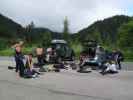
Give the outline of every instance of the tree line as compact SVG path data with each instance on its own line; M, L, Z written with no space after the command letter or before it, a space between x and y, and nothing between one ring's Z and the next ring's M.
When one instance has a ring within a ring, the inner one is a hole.
M64 26L62 32L54 32L46 28L40 28L36 27L33 21L29 24L27 26L23 27L19 24L6 17L2 15L0 15L0 42L4 44L0 44L0 48L3 48L8 45L2 45L5 44L10 44L18 40L23 40L27 42L27 44L40 44L44 46L46 46L50 45L50 41L53 39L64 39L68 42L72 44L76 43L80 43L79 44L85 41L86 40L94 40L103 45L113 45L121 48L125 47L133 47L133 42L132 44L133 38L132 39L133 25L133 18L131 17L122 15L110 17L103 20L97 21L90 25L86 28L81 30L75 34L71 34L69 28L70 30L69 23L69 19L66 17L64 18L63 25Z

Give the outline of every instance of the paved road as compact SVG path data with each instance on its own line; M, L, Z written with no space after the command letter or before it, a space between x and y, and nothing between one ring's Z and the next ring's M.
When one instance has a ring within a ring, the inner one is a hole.
M0 58L0 99L3 100L133 100L133 84L132 86L133 80L133 72L131 71L126 71L124 70L115 75L111 75L103 76L98 73L99 72L93 71L92 73L84 74L78 73L74 71L70 70L64 71L66 70L62 70L61 73L56 73L52 72L50 73L46 73L38 78L36 79L25 79L17 78L15 73L13 72L15 71L8 70L7 67L10 64L15 64L9 59L4 59ZM124 66L133 65L133 63L124 63Z

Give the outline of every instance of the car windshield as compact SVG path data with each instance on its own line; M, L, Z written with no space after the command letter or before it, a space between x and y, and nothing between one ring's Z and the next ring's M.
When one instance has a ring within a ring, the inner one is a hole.
M56 49L61 49L63 45L66 45L64 44L52 44L52 47Z
M61 47L60 43L59 45L58 43L56 46L56 49L60 49Z

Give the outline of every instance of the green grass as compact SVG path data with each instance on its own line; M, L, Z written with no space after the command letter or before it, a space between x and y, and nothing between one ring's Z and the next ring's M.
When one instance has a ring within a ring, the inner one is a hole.
M0 56L13 56L14 54L14 49L9 48L5 48L7 49L0 50ZM26 54L33 52L33 51L35 47L26 47L24 48L23 49L23 53Z
M76 58L78 59L81 51L82 51L83 48L81 44L77 43L78 44L72 44L71 46L75 53L76 54ZM124 53L125 61L133 61L133 54L132 50L126 49L121 51ZM0 56L13 56L14 54L14 50L10 48L5 48L7 49L0 50ZM31 47L28 46L23 48L23 53L26 54L33 52L33 51L35 48L35 46L31 46ZM109 47L105 47L107 48L106 49L111 50L113 49Z
M23 47L23 52L24 54L33 53L33 50L36 48L34 47L25 47L24 49Z
M14 53L13 49L3 49L5 50L0 50L0 56L12 56Z
M125 61L133 61L133 52L130 50L126 50L124 51L123 52L125 57Z

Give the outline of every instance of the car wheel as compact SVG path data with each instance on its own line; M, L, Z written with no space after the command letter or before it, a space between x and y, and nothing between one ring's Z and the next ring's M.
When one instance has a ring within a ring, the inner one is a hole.
M60 56L57 60L57 63L62 63L62 58Z
M75 59L75 57L73 56L71 56L71 61L74 61Z

